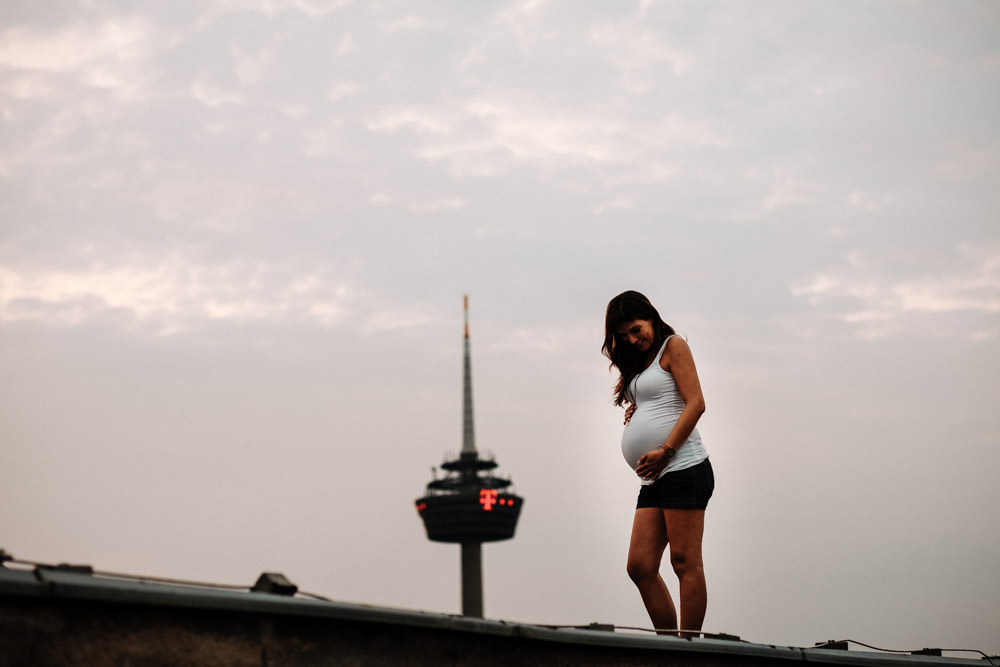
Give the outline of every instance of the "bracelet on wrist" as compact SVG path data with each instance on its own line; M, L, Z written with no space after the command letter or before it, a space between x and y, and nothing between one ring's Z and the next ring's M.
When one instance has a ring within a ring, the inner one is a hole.
M661 451L665 453L668 458L671 458L676 455L677 451L674 447L665 444L660 446Z

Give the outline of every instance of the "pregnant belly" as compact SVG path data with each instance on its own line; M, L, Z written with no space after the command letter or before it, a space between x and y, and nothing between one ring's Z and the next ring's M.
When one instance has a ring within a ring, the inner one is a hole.
M622 453L629 466L634 469L642 455L660 446L667 438L676 420L671 418L659 418L645 411L640 407L633 415L631 419L624 429L621 442Z

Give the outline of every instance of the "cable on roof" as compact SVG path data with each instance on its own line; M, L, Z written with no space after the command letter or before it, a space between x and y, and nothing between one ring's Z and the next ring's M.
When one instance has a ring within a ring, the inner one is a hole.
M228 584L211 583L156 576L144 576L95 570L89 566L73 565L63 563L56 565L20 559L14 557L0 548L0 568L5 562L45 570L54 570L73 571L99 577L141 583L157 583L224 590L250 591L253 586ZM297 594L303 596L327 602L333 602L328 597L299 590Z
M980 655L992 664L1000 664L1000 662L996 663L993 661L998 659L998 656L991 656L981 650L975 649L960 649L934 648L925 648L918 650L888 649L878 647L852 639L841 639L840 642L852 643L872 650L889 653L915 655L930 651L975 653Z
M596 623L585 625L551 625L547 624L540 626L552 629L573 629L596 630L629 630L682 636L682 638L692 638L697 635L703 638L737 641L744 643L752 643L743 640L738 636L725 633L715 633L680 629L652 628L633 626L626 626Z
M742 639L738 636L725 633L715 633L677 629L651 628L632 626L607 625L592 623L588 625L549 625L543 626L555 629L561 629L628 630L676 635L687 638L697 635L703 638L734 641L746 644L755 643ZM892 649L881 648L866 643L851 639L844 639L828 642L824 642L816 646L800 649L807 650L821 648L825 645L839 643L852 643L876 651L897 654L920 655L930 652L951 653L975 653L980 655L992 665L1000 665L1000 656L992 656L980 650L976 649L924 648L918 650Z

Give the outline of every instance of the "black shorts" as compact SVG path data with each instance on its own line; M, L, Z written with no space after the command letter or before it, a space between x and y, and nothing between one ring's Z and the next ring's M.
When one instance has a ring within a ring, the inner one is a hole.
M636 509L651 507L666 509L689 509L704 510L713 493L715 484L713 471L710 461L707 459L692 467L676 471L668 472L651 484L642 486L638 496Z

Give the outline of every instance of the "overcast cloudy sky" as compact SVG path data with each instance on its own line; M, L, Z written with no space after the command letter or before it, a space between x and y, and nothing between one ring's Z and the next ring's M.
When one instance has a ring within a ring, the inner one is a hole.
M760 642L799 645L846 637L889 648L960 647L1000 653L1000 484L1000 5L993 1L885 2L365 2L344 0L14 1L0 5L0 544L20 559L92 563L97 569L249 585L262 570L283 572L304 590L345 601L458 613L459 548L428 542L413 504L446 454L461 448L461 294L470 294L477 445L494 455L526 500L516 539L484 547L486 616L515 622L649 624L624 565L637 482L619 454L621 411L610 406L611 377L600 351L605 303L623 289L643 290L691 343L709 405L700 427L719 479L704 538L711 601L705 627Z

